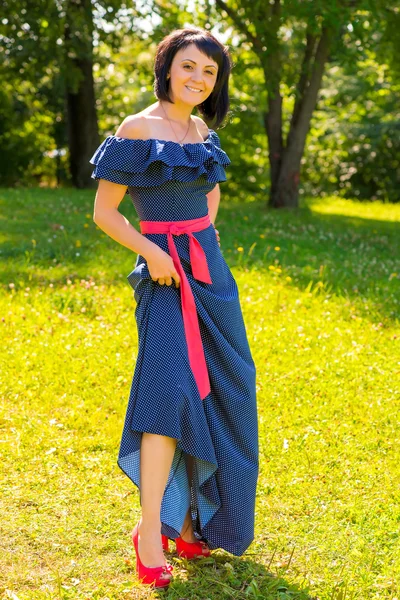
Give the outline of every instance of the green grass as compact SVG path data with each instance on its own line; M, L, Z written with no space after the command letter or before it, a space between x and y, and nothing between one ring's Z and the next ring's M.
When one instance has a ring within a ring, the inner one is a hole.
M130 533L141 512L137 490L115 464L138 347L133 292L126 279L133 267L137 256L104 234L92 221L93 191L0 190L1 325L1 483L0 596L15 599L110 599L167 597L173 599L274 599L363 600L399 598L400 591L400 480L399 471L400 327L400 206L344 201L335 198L303 201L299 212L266 210L262 198L237 197L222 185L222 199L216 223L221 236L221 249L237 281L250 344L257 367L260 447L260 472L256 510L256 538L243 557L235 557L220 549L199 565L167 555L175 566L175 580L168 591L158 594L137 583ZM137 216L127 196L120 209L136 228Z

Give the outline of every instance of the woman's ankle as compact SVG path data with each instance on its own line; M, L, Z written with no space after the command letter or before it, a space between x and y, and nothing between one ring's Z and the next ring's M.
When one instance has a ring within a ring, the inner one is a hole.
M181 529L180 536L182 539L186 539L188 541L192 541L195 539L192 520L191 517L190 508L185 517L185 519Z
M140 531L150 533L160 532L160 536L161 534L161 521L154 518L147 517L147 518L142 516L140 519L139 523L139 527Z

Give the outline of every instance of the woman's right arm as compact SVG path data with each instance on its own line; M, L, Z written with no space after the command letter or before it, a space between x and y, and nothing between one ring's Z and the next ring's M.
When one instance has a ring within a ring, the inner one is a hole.
M119 205L124 198L126 191L126 186L108 181L104 179L99 179L99 183L95 199L94 207L93 220L106 234L119 243L132 250L132 251L145 257L150 253L155 251L155 246L158 247L134 228L124 216L118 210ZM130 117L122 122L116 133L117 136L131 138L140 137L140 119Z
M143 235L135 228L130 223L125 216L118 211L118 207L125 195L126 191L126 186L117 184L100 178L95 200L94 207L93 220L96 224L101 229L114 240L128 248L134 252L143 256L147 259L148 256L161 249L157 245Z
M93 221L108 235L120 244L141 255L146 259L151 277L163 284L171 285L173 278L179 287L180 279L176 271L171 257L156 244L147 238L131 225L124 215L119 212L118 208L126 193L126 186L100 178L94 205ZM116 135L133 139L137 137L141 139L140 123L130 116L118 128Z

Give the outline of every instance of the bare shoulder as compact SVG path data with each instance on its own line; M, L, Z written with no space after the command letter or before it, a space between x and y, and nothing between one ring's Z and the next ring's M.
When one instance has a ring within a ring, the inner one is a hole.
M206 123L201 118L196 115L193 115L193 118L197 127L203 138L204 139L208 138L209 133L209 129Z
M119 126L115 134L116 137L119 137L131 139L145 139L147 136L147 127L148 129L147 121L143 115L139 113L136 115L130 115L124 119L122 123Z

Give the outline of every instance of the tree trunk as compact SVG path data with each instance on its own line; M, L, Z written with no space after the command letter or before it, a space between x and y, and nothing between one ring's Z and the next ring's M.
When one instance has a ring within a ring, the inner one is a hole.
M269 150L270 174L271 188L270 193L273 197L276 193L281 166L283 145L282 134L282 98L279 91L279 83L275 89L273 96L269 94L269 110L264 113L264 122L267 133Z
M99 144L99 139L93 76L93 39L92 34L93 28L91 4L90 0L69 0L67 7L65 30L66 84L66 105L70 168L71 177L73 185L79 189L96 187L95 181L90 177L94 167L88 162Z
M273 208L287 207L294 208L298 207L298 202L301 164L306 139L310 126L311 118L316 105L326 61L328 57L330 45L330 32L327 28L323 28L315 54L312 70L307 85L305 85L304 76L310 60L309 43L307 46L305 60L303 64L303 71L299 81L299 95L296 103L286 144L282 149L282 154L279 167L279 173L276 175L276 165L272 163L270 153L271 179L270 204ZM270 147L275 147L275 140L270 140L270 128L266 127ZM271 117L271 107L269 111Z

